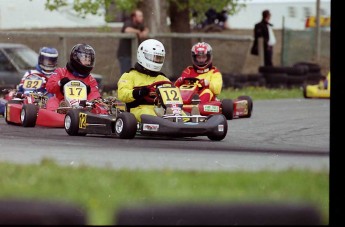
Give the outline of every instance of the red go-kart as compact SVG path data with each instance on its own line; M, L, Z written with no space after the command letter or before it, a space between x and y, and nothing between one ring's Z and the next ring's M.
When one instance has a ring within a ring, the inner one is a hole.
M200 115L207 116L212 114L216 114L220 113L225 116L227 120L231 120L234 118L250 118L252 114L253 104L252 99L248 96L239 96L235 99L226 99L220 100L216 98L212 101L201 103L199 98L198 91L204 88L203 84L202 84L200 79L196 78L184 78L183 82L179 89L184 103L183 110L190 113L195 110L199 111Z
M26 127L33 127L36 125L47 127L52 127L63 128L65 123L64 121L67 111L75 108L84 109L88 109L97 114L107 114L107 109L102 102L95 101L91 102L87 102L87 90L86 86L83 82L76 80L69 81L64 87L65 98L61 103L59 108L55 111L47 110L46 106L49 96L37 91L42 86L42 78L33 76L26 79L23 86L24 90L23 94L15 93L12 99L7 102L5 106L4 116L5 120L8 124L20 125Z

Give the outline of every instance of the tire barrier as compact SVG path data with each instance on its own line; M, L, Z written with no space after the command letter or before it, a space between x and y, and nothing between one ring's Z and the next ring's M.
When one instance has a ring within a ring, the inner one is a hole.
M35 200L15 199L2 199L0 202L0 225L86 225L86 213L79 207L67 203L57 202L39 201Z
M245 203L243 204L189 204L167 205L159 205L141 206L121 209L115 214L114 218L117 225L321 225L321 215L315 208L309 205L301 204L278 203L260 204Z

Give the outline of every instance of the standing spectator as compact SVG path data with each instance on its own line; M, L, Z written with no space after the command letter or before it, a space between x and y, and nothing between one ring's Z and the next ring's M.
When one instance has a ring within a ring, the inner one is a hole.
M142 10L136 9L131 14L129 19L124 22L121 32L124 33L132 33L137 34L138 40L138 44L139 44L148 37L149 30L144 24L144 18ZM119 60L121 75L127 71L132 67L131 62L131 56L132 52L131 43L131 39L125 38L124 39L120 39L119 45L117 53L118 60Z
M255 24L254 31L254 41L253 45L251 49L251 54L255 55L259 55L258 46L258 40L259 38L263 38L264 63L264 66L273 66L272 60L273 54L273 46L275 45L276 41L276 40L272 27L273 26L269 21L271 17L271 14L269 10L264 10L262 13L262 19L259 23Z

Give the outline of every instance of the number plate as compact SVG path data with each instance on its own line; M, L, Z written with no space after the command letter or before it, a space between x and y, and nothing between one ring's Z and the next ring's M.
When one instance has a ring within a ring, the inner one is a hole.
M32 89L33 90L41 88L43 81L38 79L26 79L25 81L24 79L23 87L25 90L30 89L30 90Z
M160 87L159 89L162 99L163 103L166 104L183 104L183 102L179 89L175 87Z
M71 81L72 82L68 83L64 86L64 90L65 98L67 98L69 100L75 99L76 100L86 100L87 98L87 90L86 85L83 84L83 83Z

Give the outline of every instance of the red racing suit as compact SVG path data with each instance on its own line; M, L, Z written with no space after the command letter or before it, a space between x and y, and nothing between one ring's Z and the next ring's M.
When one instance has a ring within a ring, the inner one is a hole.
M222 79L222 75L219 70L215 67L208 68L202 71L198 70L195 70L193 66L188 66L182 73L180 77L180 78L175 81L175 86L179 88L182 84L182 80L180 79L187 78L191 78L189 77L207 80L209 81L209 85L206 86L202 89L198 91L198 93L200 97L201 103L204 103L209 101L213 101L217 98L215 97L220 94L222 89L223 80Z
M84 78L75 76L65 68L57 68L53 74L51 76L48 81L46 85L46 88L49 93L55 94L54 97L50 98L47 103L47 109L55 111L59 106L60 102L64 99L64 97L60 90L59 82L62 78L66 77L70 79L71 80L78 80L84 82L85 84L90 86L90 92L87 97L88 100L91 100L100 98L101 96L98 89L98 84L96 80L91 74Z

